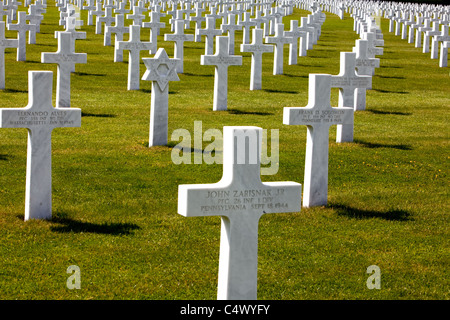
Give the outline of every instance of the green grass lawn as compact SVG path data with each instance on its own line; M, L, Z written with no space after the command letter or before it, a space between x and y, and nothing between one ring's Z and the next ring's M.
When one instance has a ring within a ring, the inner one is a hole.
M81 128L55 128L52 138L53 220L24 222L24 208L27 136L26 129L0 129L0 299L216 299L220 232L220 217L187 218L177 214L177 190L179 184L214 183L222 177L222 164L174 164L171 159L172 148L180 141L171 141L168 147L148 147L151 81L141 81L141 91L127 91L127 52L124 62L113 63L113 47L103 47L103 36L94 34L94 26L82 26L88 39L76 41L76 52L87 53L88 64L77 66L71 80L72 106L83 109ZM449 299L449 204L448 197L450 76L448 68L438 68L438 61L388 31L387 19L381 19L385 43L381 64L373 78L373 90L367 91L367 110L355 113L354 143L335 144L336 127L330 129L328 205L293 213L264 215L260 221L259 242L258 299L291 300L320 299ZM285 50L284 75L272 76L273 54L263 54L263 90L250 92L250 54L243 54L243 66L229 68L228 111L212 112L214 67L200 65L200 55L204 54L204 43L186 43L184 70L179 82L169 83L169 135L179 127L194 133L194 121L202 121L202 130L227 126L249 125L279 130L279 169L276 175L261 176L263 181L295 181L303 184L306 126L287 126L282 124L283 107L307 106L308 73L339 74L339 52L350 51L359 37L353 30L353 21L347 13L344 21L328 12L318 44L293 66L288 65L288 46ZM39 63L41 52L55 52L58 44L52 32L63 29L58 25L59 13L50 0L36 45L27 45L27 62L16 62L16 50L6 49L6 90L0 92L0 108L25 107L28 101L28 70L53 70L56 88L56 65ZM66 286L69 265L78 265L81 271L81 290L69 290ZM369 290L366 285L369 265L377 265L381 271L381 289ZM173 42L163 42L163 34L170 31L168 22L158 38L158 44L173 57ZM283 18L284 23L308 15L307 11L295 9L292 16ZM338 89L332 89L332 105L337 106ZM243 34L236 35L236 55ZM142 39L148 41L148 29L142 33ZM16 32L6 31L7 37L16 37ZM82 10L82 18L87 21L87 12ZM146 51L140 57L152 57ZM141 62L141 76L146 67Z

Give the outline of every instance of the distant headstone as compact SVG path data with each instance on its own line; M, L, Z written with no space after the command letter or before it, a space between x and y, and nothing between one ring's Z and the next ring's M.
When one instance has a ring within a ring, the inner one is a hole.
M5 128L28 128L28 145L26 179L25 212L25 220L34 219L50 219L52 215L51 137L53 129L59 127L79 127L81 124L81 110L77 108L54 108L52 105L52 89L53 73L50 71L29 71L29 86L28 90L29 94L29 104L24 108L14 108L0 109L0 127Z
M228 83L228 67L232 65L242 65L242 56L233 55L229 55L228 50L228 37L224 36L218 36L216 39L216 53L213 55L201 55L201 65L215 65L215 71L214 94L213 110L215 111L227 109Z
M355 97L355 89L360 88L371 89L372 81L372 76L357 75L356 70L356 53L352 52L340 52L340 74L331 76L331 88L339 88L339 98L338 107L351 107L354 111ZM352 123L340 124L337 125L336 142L353 142L353 121Z
M294 40L293 41L289 43L289 65L296 65L298 60L297 61L297 56L299 56L299 41L300 43L300 50L305 50L306 48L305 49L306 40L307 36L306 32L298 30L299 29L298 24L298 20L291 20L290 23L290 29L289 31L285 31L284 34L286 37L290 37ZM299 38L305 41L300 41L298 40Z
M353 108L342 107L336 108L331 108L330 101L332 76L325 74L309 74L308 106L284 108L283 119L283 124L290 125L306 125L308 129L306 148L303 199L303 207L323 206L327 204L328 180L329 133L329 129L331 125L344 124L352 124L354 115Z
M115 35L114 57L114 62L122 62L123 60L123 50L118 48L118 45L115 44L119 41L123 41L123 35L127 33L129 33L129 27L124 25L124 15L122 14L116 14L115 19L115 25L113 26L107 26L105 32L105 36L107 32L111 38L114 33Z
M202 16L202 14L204 11L204 9L202 8L196 8L195 10L195 14L194 16L190 16L190 21L194 21L195 23L195 32L194 30L195 38L194 42L201 42L201 37L198 33L198 29L199 31L201 29L201 25L203 21L206 21L206 18Z
M128 69L128 75L127 90L139 90L140 85L140 51L148 50L151 54L156 51L156 47L154 43L148 42L142 42L140 39L140 32L141 28L140 25L129 25L130 33L130 39L127 41L117 41L117 49L122 50L129 50Z
M448 50L450 46L450 41L444 41L441 46L440 53L439 62L439 66L442 67L447 67L448 61L447 63L448 57Z
M26 61L26 32L30 32L36 28L36 26L32 24L26 24L26 12L21 10L18 14L18 19L17 24L7 23L8 30L18 31L18 43L19 43L17 51L17 61Z
M177 73L183 73L184 67L184 42L189 41L194 41L194 35L190 34L184 34L184 20L175 20L175 29L173 34L164 34L164 41L175 41L174 50L174 58L178 59Z
M370 76L374 75L374 70L380 66L380 58L369 58L367 48L368 44L367 40L359 39L356 41L356 45L353 50L356 54L356 67L358 75L365 75ZM355 97L354 110L356 111L365 110L366 106L366 88L356 88L355 93Z
M168 81L179 81L179 78L177 74L178 59L170 59L167 54L164 48L159 48L154 58L144 58L142 59L147 69L142 78L142 80L152 81L151 96L150 132L149 135L149 147L159 145L167 145L168 133Z
M58 64L57 76L56 99L56 107L61 108L70 108L70 103L71 89L70 82L71 72L76 63L87 63L87 57L86 53L74 53L71 47L72 36L71 33L65 32L58 32L58 49L56 53L41 52L41 59L42 63L54 63Z
M0 88L1 90L5 89L5 51L4 53L5 48L18 48L19 42L18 44L18 39L6 39L5 36L5 22L1 21L0 22Z
M284 24L276 24L275 35L272 37L266 37L266 43L270 43L275 45L274 54L273 74L276 75L283 74L283 57L284 45L292 43L294 39L292 37L288 37L284 35Z
M235 32L242 29L242 26L236 24L236 19L234 14L228 14L228 24L221 24L221 29L223 33L227 33L229 40L229 54L232 55L234 54L235 38Z
M262 141L262 129L255 127L223 127L223 177L218 183L208 184L178 185L178 213L186 217L201 216L220 216L222 221L220 247L218 287L217 299L222 300L257 300L258 241L258 224L261 216L266 213L299 212L301 208L301 185L294 182L261 182L260 175L260 161Z
M268 52L273 52L274 49L272 45L267 44L263 44L263 29L255 28L252 31L252 44L246 44L244 43L240 45L241 52L252 52L251 65L250 90L262 90L262 54Z
M222 34L222 30L218 29L215 29L215 18L207 16L206 21L206 28L197 30L198 35L202 36L203 34L205 37L205 55L212 55L214 51L214 40L215 36L223 35Z
M249 44L250 42L250 31L251 27L256 27L257 23L253 21L251 21L249 12L244 12L243 15L239 15L238 18L238 25L242 26L243 34L243 44Z

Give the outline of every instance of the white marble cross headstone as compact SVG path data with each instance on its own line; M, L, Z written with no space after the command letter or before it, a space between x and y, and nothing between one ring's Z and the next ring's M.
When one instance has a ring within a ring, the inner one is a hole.
M159 145L167 145L168 133L168 82L171 81L179 81L176 68L178 64L178 59L170 59L167 54L164 48L159 48L154 58L144 58L142 59L147 69L142 78L142 80L152 81L151 98L150 130L149 135L149 147Z
M233 55L229 55L228 50L228 36L218 36L216 39L216 53L213 55L201 55L201 65L215 65L215 75L213 109L214 111L227 109L228 83L228 67L232 65L242 65L242 56Z
M214 40L215 36L223 35L222 34L222 30L218 29L215 29L215 18L211 17L207 17L206 20L206 28L204 29L198 29L197 32L200 36L204 35L206 39L205 42L205 55L212 55L214 51Z
M273 72L274 75L283 74L283 57L284 45L292 43L294 39L292 37L288 37L284 35L284 24L276 24L275 35L272 37L266 37L266 43L270 43L275 45L274 53L274 57Z
M439 42L450 41L449 30L449 26L447 25L442 25L441 29L441 33L437 35L434 35L432 40L431 59L438 59L439 49Z
M26 13L25 11L22 11L18 12L18 19L17 24L7 23L7 26L8 30L13 30L18 31L18 41L19 43L17 51L17 61L26 61L26 32L30 32L33 30L35 30L36 26L32 24L27 24L26 21Z
M250 18L250 13L248 12L244 12L243 14L238 16L238 25L242 26L243 34L243 44L249 44L250 42L250 31L251 27L255 27L257 26L257 22L251 21Z
M260 162L262 139L262 129L257 127L223 127L223 177L218 183L208 184L178 185L178 213L186 217L201 216L221 216L221 231L219 269L218 290L217 299L222 300L252 300L257 299L258 239L258 224L261 216L266 213L299 212L301 208L301 184L293 182L262 182L260 178Z
M157 46L157 37L160 33L160 29L165 27L165 23L159 21L160 17L163 14L159 13L161 12L151 11L149 15L150 19L150 22L145 22L147 21L142 22L142 27L145 28L149 28L150 30L150 42L154 44L156 48Z
M228 14L228 23L226 24L221 24L221 29L223 33L227 33L228 34L229 42L229 54L232 55L234 54L235 38L235 32L242 29L242 26L236 24L236 18L234 14Z
M116 41L119 50L129 50L128 69L128 75L127 90L139 90L140 84L139 79L140 81L140 51L148 50L151 54L156 51L156 47L154 43L150 42L142 42L140 39L140 32L141 28L140 25L129 25L130 33L130 39L127 41Z
M358 75L365 75L370 76L374 75L374 70L380 66L380 58L368 58L368 41L363 39L356 40L356 46L352 49L356 54L356 67ZM366 106L366 88L356 88L355 93L354 111L365 110Z
M252 44L246 44L244 43L240 45L241 52L252 52L251 65L250 90L262 90L262 54L268 52L273 52L274 49L272 45L267 44L263 44L263 29L255 28L252 31Z
M53 72L49 71L29 71L29 86L28 90L29 94L29 104L24 108L16 108L0 109L0 127L5 128L28 128L27 162L26 179L25 214L25 220L34 219L50 219L52 214L51 140L52 129L59 127L79 127L81 124L81 110L77 108L54 108L52 105L52 90Z
M289 43L289 65L296 65L298 60L297 57L299 54L299 50L302 51L306 50L306 44L307 36L306 32L299 30L298 20L290 20L290 30L284 32L284 35L293 39L293 41ZM300 43L300 50L299 47L299 41ZM301 41L298 40L300 37Z
M198 31L199 29L200 31L202 22L206 20L206 18L202 16L202 12L205 10L202 8L197 8L199 7L195 8L195 14L194 16L190 16L189 19L190 21L194 21L195 25L195 33L194 31L195 37L195 42L201 42L201 37L198 33Z
M303 199L303 207L321 206L327 204L328 180L329 131L330 125L345 124L352 124L354 115L353 108L342 107L336 108L331 108L330 101L332 76L327 74L309 74L308 106L304 107L285 107L283 115L283 124L290 125L306 125L308 130L306 148Z
M332 88L339 88L339 98L338 107L349 107L354 109L355 97L355 89L360 88L371 89L372 81L372 76L368 76L358 75L356 72L356 52L340 52L340 74L332 76L331 84ZM349 124L337 125L336 142L353 142L353 123Z
M70 83L71 71L73 70L76 63L87 63L87 53L74 53L71 46L72 36L70 32L58 32L58 49L56 53L41 52L41 59L42 63L54 63L58 64L57 76L56 99L56 107L61 108L70 108Z
M5 48L17 48L18 46L18 39L6 39L5 36L5 22L1 21L0 22L0 88L1 90L5 89L5 57L4 52Z
M184 34L184 24L185 24L184 20L175 20L175 29L173 34L164 34L164 41L175 41L174 50L174 58L178 59L177 73L183 73L184 67L184 42L189 41L194 41L194 35L190 34Z
M114 56L114 62L122 62L123 60L123 50L118 48L118 45L115 44L119 41L123 41L123 34L128 33L129 33L129 27L124 25L124 15L122 14L117 14L115 17L115 25L113 26L107 26L105 32L105 36L107 32L110 36L111 38L112 34L115 34Z
M444 41L441 45L440 51L439 62L439 67L447 67L448 61L447 63L448 57L448 50L450 46L450 41Z

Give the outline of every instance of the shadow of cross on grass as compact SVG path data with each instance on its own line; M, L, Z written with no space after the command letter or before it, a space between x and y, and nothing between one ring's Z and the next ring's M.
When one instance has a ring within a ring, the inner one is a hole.
M409 221L413 220L411 217L410 213L404 210L390 210L386 211L366 210L351 207L346 205L338 204L329 204L328 207L335 210L338 215L358 219L362 219L379 218L390 221Z
M66 233L74 232L75 233L95 233L99 234L120 235L129 235L133 233L133 230L140 229L138 225L130 223L95 223L79 221L70 218L64 217L55 217L50 221L53 223L60 224L57 226L52 226L50 229L55 232Z

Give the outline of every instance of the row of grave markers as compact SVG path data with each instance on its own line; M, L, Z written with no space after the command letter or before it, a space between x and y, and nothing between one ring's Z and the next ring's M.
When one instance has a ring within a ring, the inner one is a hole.
M299 212L301 208L302 185L295 182L262 182L260 178L260 162L262 129L255 127L224 127L223 154L223 177L218 183L195 185L178 185L178 213L185 216L221 216L222 222L219 267L218 299L257 299L257 264L258 222L263 213L286 212ZM371 78L380 60L374 56L382 54L382 33L368 12L368 25L356 24L361 38L356 41L353 52L341 52L339 75L309 74L308 103L306 107L283 109L283 125L306 125L308 129L303 192L303 207L326 205L328 184L328 142L330 125L337 125L337 142L353 142L354 111L365 109L365 90L371 89ZM24 108L0 109L0 126L7 128L28 128L28 144L25 219L51 219L51 131L57 127L75 127L81 125L81 110L58 102L55 109L52 105L52 89L53 73L49 71L29 71L29 104ZM144 47L156 55L152 58L142 58L147 70L141 79L152 81L151 119L158 119L151 124L150 136L151 144L157 144L159 140L167 142L168 102L168 81L179 81L180 58L169 58L164 49L136 44L140 34L141 25L130 25L130 41L124 42L117 40L118 47L127 50ZM226 85L226 67L242 63L241 58L230 53L230 36L216 35L216 54L206 53L201 58L201 64L212 64L216 66L217 100L217 111L221 108L220 102ZM58 32L58 51L54 53L42 53L42 63L58 63L58 81L67 83L75 63L86 63L86 55L74 53L72 32ZM241 51L250 50L252 45L261 47L260 51L253 51L252 66L260 63L255 56L267 51L262 42L265 30L257 27L252 30L253 43L242 43ZM266 36L266 42L283 45L286 37L281 22L274 25L274 37ZM235 204L241 193L252 199L260 196L270 199L266 203ZM338 107L330 107L331 88L339 88L339 98ZM185 23L179 19L174 24L174 35L185 27ZM70 19L70 13L65 19L66 30L77 23ZM313 12L322 17L320 6L312 2ZM333 5L330 9L340 8L339 13L346 9L341 5ZM311 2L301 2L297 5L311 5ZM127 48L126 43L136 43ZM60 95L64 95L64 89L60 89Z

